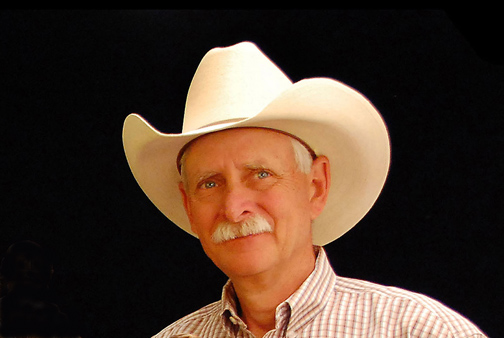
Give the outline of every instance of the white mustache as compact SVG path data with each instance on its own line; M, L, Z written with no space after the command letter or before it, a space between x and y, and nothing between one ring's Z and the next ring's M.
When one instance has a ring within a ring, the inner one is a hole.
M264 233L269 233L273 232L273 226L266 221L266 219L261 216L256 214L239 223L225 222L220 223L217 227L212 236L212 240L217 244L234 239L251 235L259 234Z

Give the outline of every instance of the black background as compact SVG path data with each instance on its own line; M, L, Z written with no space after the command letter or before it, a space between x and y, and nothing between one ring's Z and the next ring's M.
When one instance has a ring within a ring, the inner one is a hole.
M502 44L502 27L494 21L495 14L475 11L460 13L441 10L285 10L281 11L211 10L13 11L0 11L0 163L1 213L0 248L3 253L12 242L30 238L52 251L56 267L52 288L64 310L82 323L84 337L149 337L179 317L219 298L225 277L209 262L196 240L171 224L146 198L129 171L123 152L121 137L123 119L130 113L140 113L163 132L180 133L186 93L198 62L210 48L252 40L294 80L325 75L342 81L364 93L382 113L388 125L392 142L392 164L388 181L374 208L351 232L325 247L338 274L406 288L430 295L472 319L492 337L503 336L502 207L503 138L502 129L504 69L497 45Z

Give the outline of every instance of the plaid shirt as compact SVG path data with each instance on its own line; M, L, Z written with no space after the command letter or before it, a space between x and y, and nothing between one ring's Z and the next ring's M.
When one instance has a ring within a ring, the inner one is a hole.
M335 274L324 251L321 247L318 255L315 269L299 289L276 308L276 327L263 337L294 337L298 338L311 337L407 337L466 338L486 337L478 328L464 317L429 297L394 287L388 287L365 281L341 277ZM237 314L237 299L232 285L229 281L223 288L222 299L180 319L163 330L153 338L168 338L185 333L204 338L230 337L245 338L253 338L254 336Z

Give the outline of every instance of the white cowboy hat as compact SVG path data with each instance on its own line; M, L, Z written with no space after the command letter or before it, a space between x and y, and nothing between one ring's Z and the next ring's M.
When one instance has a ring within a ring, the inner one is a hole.
M338 238L360 221L372 206L381 191L389 170L390 147L387 129L378 111L364 96L348 86L329 78L311 78L292 83L286 75L251 42L243 42L229 47L212 49L203 58L197 69L189 89L186 103L182 134L167 134L159 132L140 116L135 114L129 115L124 122L123 141L126 156L132 172L141 188L158 209L175 224L194 236L184 209L178 186L180 179L177 162L180 150L189 142L202 135L230 128L249 127L260 127L273 129L293 135L306 143L318 155L325 155L330 159L332 183L325 209L313 223L313 244L324 245Z

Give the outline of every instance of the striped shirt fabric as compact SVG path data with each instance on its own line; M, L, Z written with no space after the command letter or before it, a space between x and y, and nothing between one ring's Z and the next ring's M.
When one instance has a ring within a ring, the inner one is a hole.
M428 337L445 338L466 338L487 337L475 325L461 315L435 300L426 296L394 287L388 287L365 281L337 276L334 272L328 260L324 249L320 248L314 270L303 284L285 301L276 308L276 327L263 337L280 337L300 338L315 337L382 337L423 338ZM220 337L253 338L254 336L237 314L237 300L231 281L224 286L221 300L208 305L195 312L180 319L164 329L152 338L187 337L215 338Z

